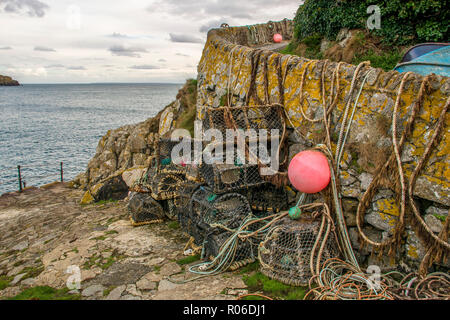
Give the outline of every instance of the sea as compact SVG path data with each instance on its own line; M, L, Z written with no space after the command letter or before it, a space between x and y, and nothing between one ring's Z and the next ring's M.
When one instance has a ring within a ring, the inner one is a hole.
M110 130L129 124L135 124L154 116L164 107L174 100L182 84L26 84L16 87L0 87L0 194L19 190L18 171L19 164L22 179L26 186L37 186L60 180L61 161L63 165L63 176L65 182L73 179L79 172L84 172L90 159L94 156L99 139Z

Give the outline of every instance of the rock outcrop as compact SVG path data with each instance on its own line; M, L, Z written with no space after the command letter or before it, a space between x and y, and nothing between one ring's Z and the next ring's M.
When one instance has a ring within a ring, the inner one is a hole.
M133 175L133 168L141 172L143 167L148 167L150 158L154 151L155 139L173 129L182 127L188 118L195 115L196 80L188 80L186 84L180 89L175 101L168 105L155 116L137 124L127 125L107 132L98 143L95 156L90 160L86 171L78 175L72 182L73 186L82 188L87 191L83 198L82 203L86 203L113 198L119 199L126 196L127 181L123 181L122 174Z
M18 81L12 79L11 77L7 76L0 75L0 86L18 86L20 85Z

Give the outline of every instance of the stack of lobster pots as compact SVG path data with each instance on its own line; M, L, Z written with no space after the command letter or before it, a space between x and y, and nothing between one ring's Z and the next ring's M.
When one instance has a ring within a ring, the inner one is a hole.
M201 146L201 157L194 158L195 139L185 137L180 139L160 138L152 162L140 184L140 188L151 197L144 206L139 192L131 196L129 204L130 217L134 225L138 225L157 222L164 218L177 219L183 230L191 236L195 245L202 247L203 259L215 259L227 239L249 219L262 218L287 209L289 205L288 188L274 184L262 174L261 169L275 157L278 167L282 167L282 161L277 160L284 157L283 143L285 128L282 105L266 105L254 107L231 107L207 108L202 127L206 130L214 128L216 133L220 132L223 138L197 141ZM239 242L234 254L234 263L230 266L231 270L256 260L259 242L250 238ZM176 152L189 150L191 158L187 160ZM271 147L275 140L277 148Z

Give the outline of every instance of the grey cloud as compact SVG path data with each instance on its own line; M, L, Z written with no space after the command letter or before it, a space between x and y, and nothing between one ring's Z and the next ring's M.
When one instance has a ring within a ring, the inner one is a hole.
M65 69L69 70L88 70L83 66L70 66Z
M226 18L223 18L219 19L211 20L202 25L199 29L200 32L208 32L210 29L215 28L219 28L222 23L226 23L230 24L229 21L228 22Z
M0 0L0 12L13 13L23 14L24 13L31 17L42 17L46 14L46 10L50 8L48 5L38 0Z
M201 39L192 35L184 34L177 34L169 33L170 39L171 42L188 43L202 43L205 42Z
M122 34L114 32L113 34L109 35L109 37L118 38L130 38L130 37L124 34Z
M167 62L167 60L163 59L159 59L158 62Z
M136 65L128 67L131 69L146 70L153 70L160 69L160 67L152 65Z
M177 53L174 55L186 57L191 57L189 55L181 53Z
M55 52L56 50L52 48L40 46L35 46L34 49L34 51L38 51L51 52Z
M0 47L0 50L10 50L13 48L9 46L3 46L5 47Z
M116 45L111 47L110 46L109 51L114 55L121 56L136 57L140 57L139 53L143 53L147 52L147 50L143 48L139 47L125 47L122 45Z
M45 66L45 68L65 68L65 66L61 64L53 64Z
M249 0L245 1L239 0L217 1L205 0L200 0L193 3L189 1L180 2L179 0L159 0L147 8L147 11L152 13L157 12L166 12L177 15L190 17L194 20L215 17L223 17L225 16L238 19L245 19L252 18L263 15L270 15L271 9L274 9L286 6L290 6L295 7L295 11L302 1L296 0ZM295 12L291 12L293 16Z

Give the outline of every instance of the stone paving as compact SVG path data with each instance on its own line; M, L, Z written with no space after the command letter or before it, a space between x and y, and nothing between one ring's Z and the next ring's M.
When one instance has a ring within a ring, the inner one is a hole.
M239 274L229 273L207 277L188 282L183 281L196 276L186 270L191 265L180 265L176 262L184 258L183 249L188 237L178 229L170 228L169 222L132 228L127 212L125 201L107 202L102 204L80 205L79 201L83 194L82 190L68 188L65 184L56 183L45 187L27 189L22 194L14 193L5 194L0 197L0 276L9 281L7 287L0 291L0 299L14 296L27 288L37 286L49 286L55 288L64 288L74 282L78 277L81 281L79 290L71 288L71 293L78 294L84 299L130 300L151 299L236 299L237 295L246 293L246 287Z

